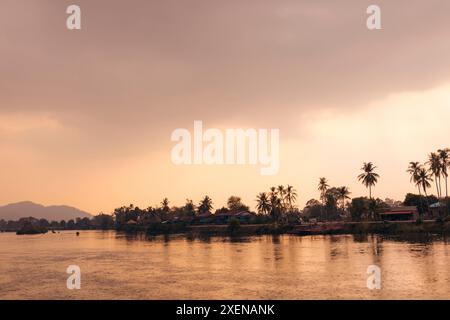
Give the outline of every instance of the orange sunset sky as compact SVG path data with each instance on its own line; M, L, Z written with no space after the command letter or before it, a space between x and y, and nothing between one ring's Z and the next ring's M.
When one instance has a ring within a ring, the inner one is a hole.
M116 207L132 203L141 207L157 204L167 196L173 205L182 205L187 197L197 202L206 193L212 198L215 208L225 205L227 196L238 195L254 209L256 194L274 185L292 184L299 193L298 205L302 208L307 200L318 197L317 184L320 176L327 177L332 186L348 186L353 196L367 195L366 189L355 179L363 162L374 161L381 178L373 192L376 197L402 200L407 192L416 191L405 171L409 161L425 161L428 153L442 147L450 147L450 2L439 0L347 0L343 1L233 0L96 1L2 0L0 4L0 204L29 200L44 204L68 204L93 213L110 212ZM178 127L192 130L193 120L202 120L205 128L280 128L280 170L276 176L261 176L258 166L175 166L170 160L171 132ZM369 31L366 26L366 7L377 3L382 9L382 30ZM82 30L66 29L66 7L71 4L80 5L82 13Z

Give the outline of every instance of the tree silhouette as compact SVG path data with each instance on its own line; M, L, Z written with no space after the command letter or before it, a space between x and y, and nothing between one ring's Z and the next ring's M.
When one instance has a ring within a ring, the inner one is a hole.
M168 198L164 198L161 203L161 208L163 212L168 213L170 210L169 206L169 202Z
M411 175L410 182L414 182L414 184L418 187L419 195L421 195L421 187L419 181L419 172L422 167L422 165L418 162L410 162L407 171Z
M445 180L446 198L448 198L448 169L450 166L450 149L446 148L444 149L439 149L438 152L441 162L441 173Z
M350 196L349 196L351 193L348 188L349 187L343 186L338 188L337 189L337 193L342 202L342 208L344 212L345 210L345 203L346 199L350 199Z
M198 212L201 214L206 213L210 213L213 207L212 205L212 201L210 197L206 195L200 202L198 208Z
M271 209L271 205L267 194L264 192L262 192L257 195L257 205L256 207L259 213L262 214L269 214Z
M319 180L318 189L321 193L320 197L324 206L325 203L325 196L327 189L328 191L329 186L326 178L325 177L321 177Z
M377 167L373 165L372 161L367 163L364 163L362 168L360 169L364 172L358 176L358 180L362 182L362 184L366 186L369 190L369 199L372 199L372 188L378 181L379 175L373 171L377 168Z
M441 164L441 160L440 156L436 153L434 153L434 152L429 155L427 163L425 163L429 165L429 172L434 175L434 181L435 181L438 198L442 197L441 196L441 193L440 188L441 182L440 184L442 166Z
M430 181L431 183L433 180L430 175L426 169L422 167L419 171L418 174L418 182L422 187L424 191L425 196L428 197L427 190L427 189L431 187Z
M285 190L285 196L286 202L288 205L291 212L293 211L293 202L294 204L297 198L297 193L294 187L288 184Z

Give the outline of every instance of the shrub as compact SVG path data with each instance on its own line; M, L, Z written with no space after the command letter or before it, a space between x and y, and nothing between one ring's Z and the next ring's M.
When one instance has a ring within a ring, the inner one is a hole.
M447 233L450 232L450 222L445 222L443 226L443 231Z
M229 223L228 226L228 232L231 234L235 234L239 231L241 226L240 225L240 221L238 219L232 218Z
M148 226L146 230L146 233L150 235L164 234L181 233L185 232L187 228L185 223L180 223L172 224L168 223L164 224L160 223L153 223Z

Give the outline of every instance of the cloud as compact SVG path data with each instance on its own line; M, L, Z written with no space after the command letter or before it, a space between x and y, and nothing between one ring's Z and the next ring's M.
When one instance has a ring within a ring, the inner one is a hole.
M2 45L2 78L0 83L4 88L5 107L17 110L42 110L60 113L69 121L93 131L96 122L107 123L119 130L127 131L130 126L147 126L150 121L155 130L191 117L215 121L228 117L248 122L274 122L290 124L289 116L319 108L333 108L343 111L358 108L371 100L398 91L427 89L448 79L450 67L450 44L444 40L450 27L446 14L450 9L450 5L441 1L380 1L384 30L373 32L365 28L367 1L330 2L326 1L209 1L199 0L190 2L168 1L79 1L83 16L83 29L79 32L65 30L65 2L16 0L3 2L0 13ZM82 121L73 115L79 114L94 121ZM268 121L267 113L273 114Z
M39 114L17 113L5 113L0 115L0 131L2 135L6 135L11 134L13 135L27 133L35 131L50 130L57 130L62 128L61 124L57 120L51 116L47 114Z

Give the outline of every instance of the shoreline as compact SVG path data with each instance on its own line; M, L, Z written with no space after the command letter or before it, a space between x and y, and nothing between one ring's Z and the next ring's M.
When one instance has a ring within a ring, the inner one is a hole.
M338 222L309 225L304 224L292 225L278 225L274 224L256 225L240 225L236 230L230 230L229 226L225 225L215 226L216 225L191 226L186 233L191 233L195 235L240 235L244 236L270 234L287 234L300 236L315 235L337 235L341 234L345 235L364 234L398 235L411 234L450 234L450 222L423 221L421 224L414 221L395 222L377 221L375 222L346 222L342 223Z
M301 236L314 235L366 235L370 234L391 235L426 234L450 234L450 221L445 222L443 221L427 220L419 223L415 221L378 221L356 222L332 222L312 224L279 224L275 223L259 224L240 224L236 225L224 224L186 225L165 225L162 229L161 225L157 225L150 227L135 226L120 230L114 229L48 229L49 233L53 233L63 231L68 231L79 232L92 230L105 231L113 231L122 232L126 234L132 234L141 233L149 236L168 235L172 235L176 234L188 237L195 236L235 236L278 235L285 234ZM17 232L14 230L1 230L1 232L10 233Z
M406 235L441 235L450 234L450 222L425 221L419 224L415 221L391 222L379 221L373 222L334 222L311 225L301 224L282 225L274 224L243 224L231 229L229 225L201 225L187 226L181 230L166 230L166 232L151 232L143 230L121 230L127 234L140 233L144 233L149 236L168 235L176 234L188 237L231 236L236 236L281 235L285 234L290 235L302 236L315 235L366 235L373 234L397 236Z

